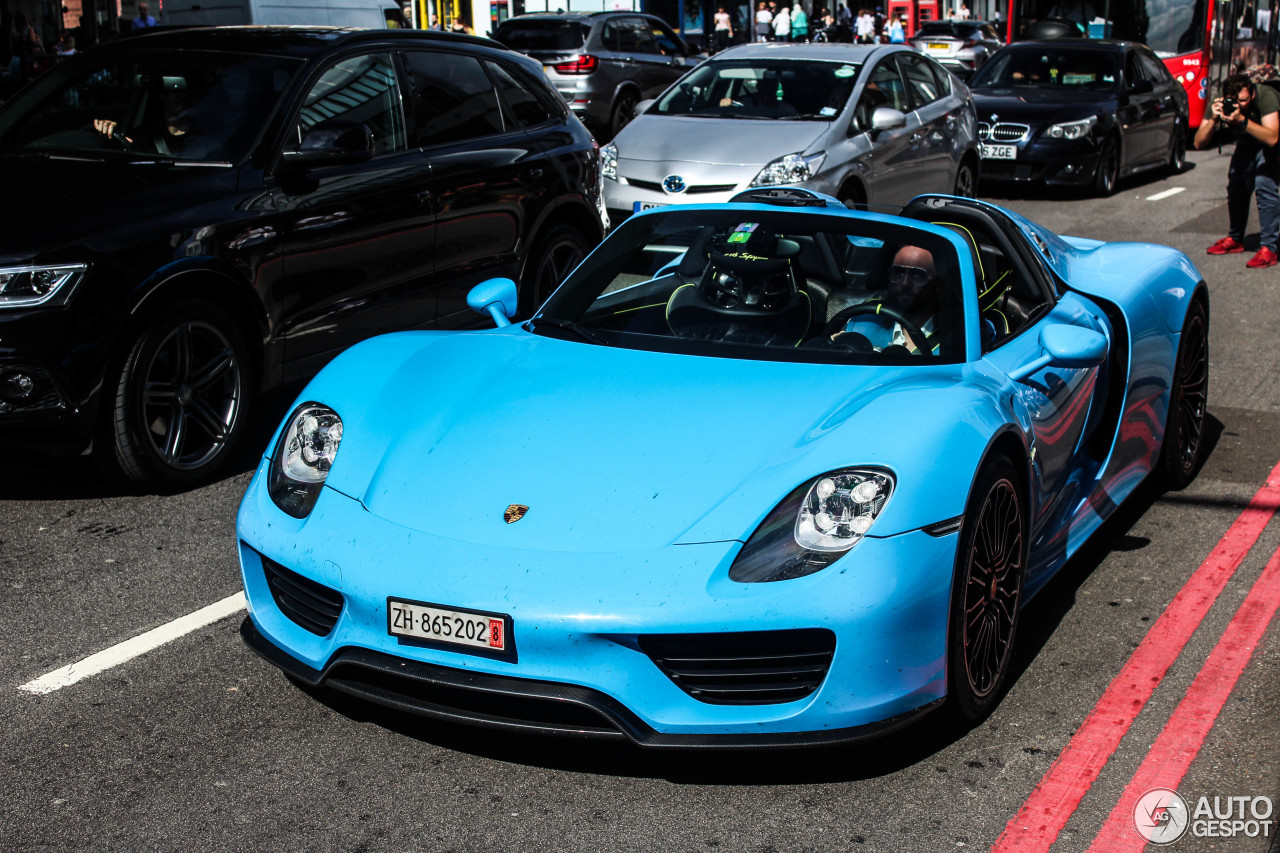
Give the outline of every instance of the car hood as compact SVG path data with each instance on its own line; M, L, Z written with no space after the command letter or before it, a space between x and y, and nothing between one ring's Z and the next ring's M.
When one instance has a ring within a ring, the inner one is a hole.
M0 172L22 176L24 185L41 188L10 198L11 215L0 233L0 262L16 262L40 258L42 254L59 247L90 246L97 251L112 251L136 241L138 234L154 221L162 234L181 229L179 222L186 213L194 213L205 202L227 196L236 188L236 170L227 168L181 167L152 164L144 165L0 155Z
M805 152L830 129L832 123L824 121L783 121L767 119L735 119L659 116L644 114L631 121L615 139L619 160L644 161L675 165L690 163L724 166L743 166L760 167L788 154Z
M1116 97L1105 93L1061 91L1029 87L985 88L971 90L979 122L988 122L993 113L999 116L999 120L1037 125L1051 122L1058 123L1080 119L1103 112L1114 111L1117 107Z
M404 333L374 339L347 352L324 370L303 397L331 405L344 420L344 438L326 486L361 501L370 513L402 526L449 539L527 549L595 552L650 550L670 544L741 540L749 536L767 512L799 484L829 470L854 465L895 467L920 453L910 429L883 430L897 414L919 405L907 423L938 423L928 415L939 398L916 393L912 403L892 404L923 389L954 386L956 367L935 375L923 369L760 362L636 351L547 338L516 329L471 333ZM904 501L894 521L885 516L882 535L935 522L954 509ZM503 512L513 503L529 507L522 521L507 524ZM370 375L387 379L370 388Z

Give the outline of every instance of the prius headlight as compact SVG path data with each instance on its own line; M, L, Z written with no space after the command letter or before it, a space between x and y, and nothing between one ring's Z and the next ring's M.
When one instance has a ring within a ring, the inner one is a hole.
M0 308L21 307L63 305L76 284L88 267L84 264L0 267Z
M810 179L818 172L825 158L825 151L814 155L790 154L775 160L765 166L752 182L751 186L763 186L799 183Z
M768 582L802 577L825 568L861 541L884 509L894 490L895 480L889 471L877 468L851 468L830 472L807 482L788 495L766 518L744 546L730 570L730 579L741 582Z
M341 443L343 431L342 420L334 410L322 404L311 402L299 406L290 418L277 444L270 463L269 493L274 503L283 511L297 518L304 518L309 514L329 473Z
M1048 128L1046 135L1051 138L1073 140L1080 139L1087 135L1097 122L1097 116L1092 116L1086 119L1077 121L1055 124Z

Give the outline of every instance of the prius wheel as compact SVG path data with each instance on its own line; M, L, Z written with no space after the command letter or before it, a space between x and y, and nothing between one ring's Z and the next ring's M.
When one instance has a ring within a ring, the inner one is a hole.
M1161 454L1158 467L1164 484L1171 489L1182 489L1194 479L1202 459L1204 447L1204 430L1207 414L1207 397L1209 380L1208 319L1203 303L1196 299L1191 305L1181 335Z
M975 198L977 181L974 167L970 161L963 161L958 170L953 195L964 198Z
M1095 194L1100 197L1107 197L1113 194L1118 183L1120 159L1119 154L1119 148L1114 138L1108 138L1104 143L1095 174L1094 187Z
M587 240L575 229L566 225L558 225L539 238L528 262L521 282L520 315L524 317L530 316L563 281L567 276L585 257L588 251Z
M948 654L948 692L958 715L968 722L976 722L989 714L1001 696L1010 664L1018 620L1027 551L1025 513L1014 466L1006 457L999 457L985 467L969 500L961 533L950 615Z
M632 120L634 109L638 102L636 94L629 89L619 94L614 106L611 117L610 128L611 137L616 135Z
M125 479L163 489L190 487L206 480L228 459L246 426L249 400L249 358L247 345L232 318L212 303L183 302L156 315L133 341L114 376L111 412L106 415L105 446L99 450Z

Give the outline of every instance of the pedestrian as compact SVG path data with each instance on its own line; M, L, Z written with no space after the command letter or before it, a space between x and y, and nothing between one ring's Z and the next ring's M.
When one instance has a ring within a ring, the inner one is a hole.
M773 16L764 0L759 3L755 18L755 41L760 42L765 42L769 41L772 33L772 24Z
M471 34L472 31L465 21L461 17L456 17L450 22L448 30L450 32L462 34Z
M428 29L434 31L444 31L444 26L440 23L438 15L432 14L430 17L430 21Z
M158 25L157 19L149 15L149 8L146 0L140 0L137 7L138 13L137 17L132 22L132 29L138 29L154 27Z
M11 57L8 68L10 77L15 80L25 81L31 75L35 57L44 56L44 45L23 11L19 10L13 16L8 37Z
M56 45L56 53L58 57L66 57L75 55L76 51L76 43L74 35L64 31Z
M809 33L809 20L799 0L797 0L791 11L791 30L792 40L796 42L807 42Z
M844 43L853 42L853 13L847 1L845 0L837 5L835 14L836 34L836 41Z
M789 9L784 4L778 11L772 22L774 36L775 40L782 42L789 42L791 38L791 22Z
M963 21L967 21L970 17L970 11L968 6L961 0L956 10L956 19Z
M894 15L891 20L888 29L890 44L901 44L905 42L905 32L904 23L901 15Z
M1229 76L1223 87L1223 95L1211 102L1212 119L1202 122L1194 138L1195 149L1210 148L1216 128L1228 128L1237 138L1229 165L1227 190L1228 200L1229 234L1208 247L1207 252L1216 255L1244 252L1243 238L1248 219L1251 196L1255 194L1260 224L1260 248L1246 266L1252 268L1270 267L1278 263L1277 241L1280 236L1280 158L1277 147L1280 136L1280 94L1267 85L1257 85L1246 74L1239 73Z
M713 18L714 24L712 47L712 53L722 51L731 45L733 35L731 17L727 12L725 5L721 4Z
M868 9L863 8L860 11L855 23L857 39L857 43L862 44L872 44L875 30L874 25L874 18Z

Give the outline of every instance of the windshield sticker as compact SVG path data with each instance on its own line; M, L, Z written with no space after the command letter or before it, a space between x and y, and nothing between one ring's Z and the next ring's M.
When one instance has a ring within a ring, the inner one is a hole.
M855 72L855 68L848 66L842 66L834 71L834 76L841 78L845 78L852 77Z
M832 116L836 114L837 110L833 107L827 106L829 107L823 107L820 111L820 115L827 116Z
M735 228L733 233L729 236L727 242L732 243L745 243L749 241L753 232L758 228L759 223L741 223Z

